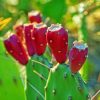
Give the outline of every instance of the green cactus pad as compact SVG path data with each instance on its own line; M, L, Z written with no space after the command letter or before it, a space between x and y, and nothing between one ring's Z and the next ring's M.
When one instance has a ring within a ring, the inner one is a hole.
M51 65L45 57L41 56L34 55L30 60L26 67L27 77L27 88L26 90L27 100L44 100L44 87L45 87L48 76L50 69Z
M24 86L23 86L21 78L18 70L18 66L14 60L10 57L7 55L2 53L1 55L0 53L0 100L25 100Z
M0 40L0 100L25 100L25 96L24 87L22 83L22 82L18 68L19 67L14 60L15 59L13 59L7 54L6 53L3 42L4 41Z
M70 70L68 65L64 64L60 64L58 65L53 68L51 68L49 76L47 82L45 89L45 100L87 100L89 99L89 95L88 91L86 87L86 85L83 80L82 80L80 75L79 73L73 74L72 73Z

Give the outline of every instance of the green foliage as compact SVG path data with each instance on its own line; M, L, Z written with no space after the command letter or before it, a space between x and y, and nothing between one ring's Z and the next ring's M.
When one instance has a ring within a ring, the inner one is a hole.
M65 13L66 13L67 9L67 7L66 0L47 0L49 1L44 0L44 2L40 0L34 0L38 2L34 3L38 5L40 10L43 14L44 16L52 18L50 19L53 20L55 22L61 22Z
M43 14L48 17L52 18L53 20L57 22L61 22L62 19L64 14L65 14L66 10L67 7L66 2L65 0L51 0L51 1L43 5L42 10Z

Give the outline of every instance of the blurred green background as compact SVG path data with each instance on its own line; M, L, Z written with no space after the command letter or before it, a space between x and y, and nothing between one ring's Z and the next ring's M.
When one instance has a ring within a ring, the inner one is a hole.
M82 75L82 76L87 83L90 87L91 93L93 96L99 89L100 91L100 1L98 0L0 0L0 21L5 20L3 19L11 18L11 21L4 27L0 29L0 37L2 38L4 34L6 34L9 30L13 31L13 27L17 24L24 23L28 22L28 17L27 19L28 12L32 10L36 10L40 11L43 17L43 20L49 27L51 23L61 23L69 32L69 50L74 40L83 40L88 43L89 49L89 53L88 58L86 62L80 72ZM100 92L99 95L96 96L94 100L100 100ZM0 28L2 25L3 24L0 24Z

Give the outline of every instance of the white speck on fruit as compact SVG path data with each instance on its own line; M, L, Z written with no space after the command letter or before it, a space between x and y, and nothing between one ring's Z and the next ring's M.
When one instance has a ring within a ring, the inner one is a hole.
M54 41L50 40L50 44L51 43Z
M11 51L10 49L10 53L13 53L12 49Z
M35 37L32 37L32 40L35 40Z
M82 64L79 63L78 65L80 66Z
M60 49L58 52L59 53L61 53Z
M67 45L69 43L66 42L65 44Z
M31 33L33 33L33 30L31 30Z
M43 46L43 44L40 44L40 46Z

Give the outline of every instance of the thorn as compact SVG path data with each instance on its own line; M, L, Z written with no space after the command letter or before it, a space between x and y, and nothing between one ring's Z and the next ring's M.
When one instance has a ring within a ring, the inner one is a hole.
M38 96L36 96L36 100L39 100Z
M53 94L54 96L56 94L56 90L54 88L52 92Z
M78 80L81 81L81 79L82 78L78 77Z
M64 76L65 80L67 77L67 73L65 71Z
M68 100L72 100L72 96L70 96L69 95Z
M46 86L44 87L45 91L47 91L47 87Z
M81 93L82 91L83 90L81 86L78 86L78 89Z
M74 73L72 73L71 76L74 77Z
M91 98L89 94L88 93L87 98L89 100L91 100Z
M17 80L14 76L13 81L16 86L17 84Z

